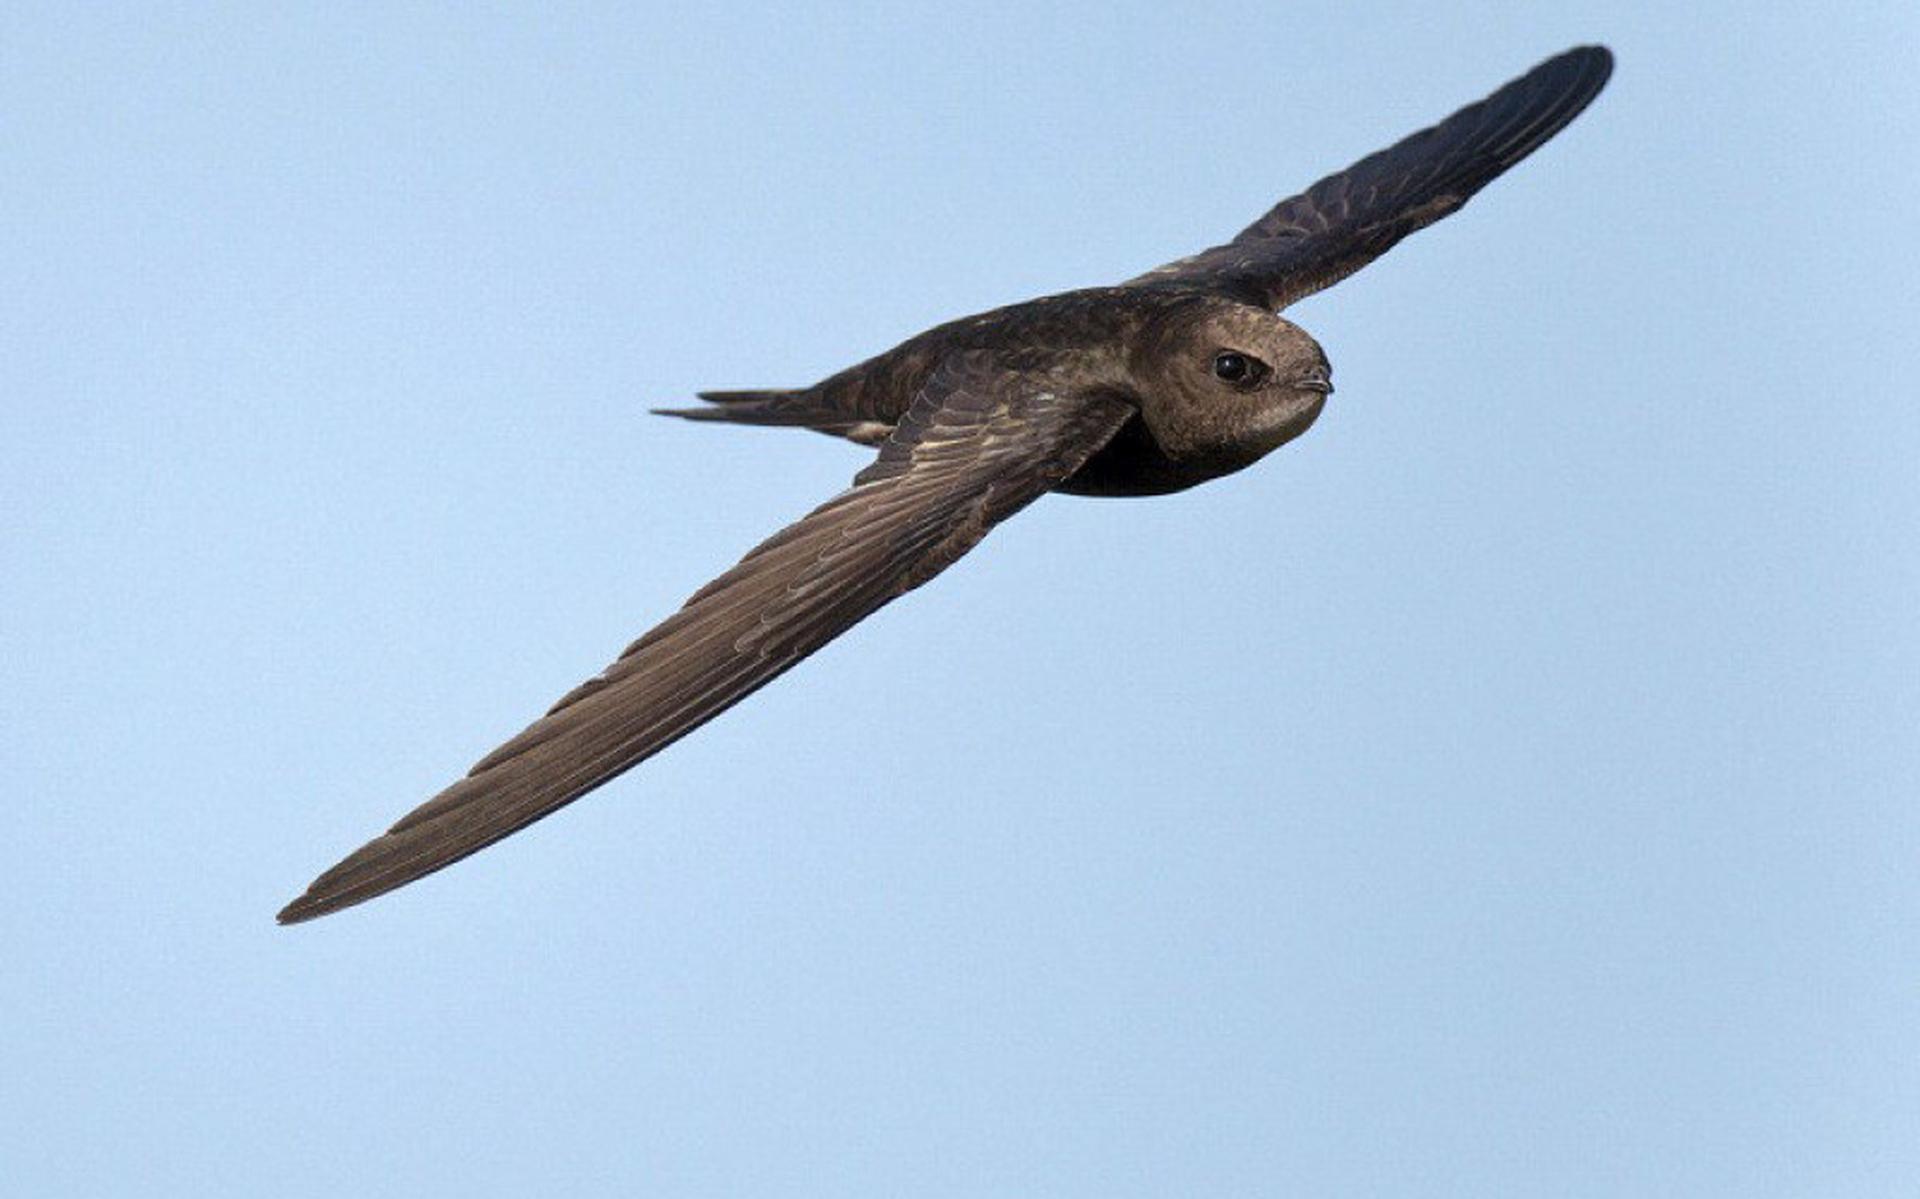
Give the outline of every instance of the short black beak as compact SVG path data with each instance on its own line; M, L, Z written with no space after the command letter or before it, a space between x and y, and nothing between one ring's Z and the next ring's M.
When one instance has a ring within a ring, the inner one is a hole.
M1316 368L1298 380L1295 385L1302 389L1316 391L1329 396L1334 392L1329 373L1325 368Z

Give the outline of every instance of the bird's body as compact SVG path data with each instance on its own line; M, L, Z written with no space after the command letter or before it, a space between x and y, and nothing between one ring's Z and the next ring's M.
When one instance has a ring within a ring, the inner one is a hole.
M807 388L788 391L709 392L710 407L660 411L694 420L804 427L873 446L889 438L937 365L955 354L987 354L1005 371L1058 381L1058 386L1077 391L1104 391L1127 398L1141 413L1056 491L1081 495L1144 496L1176 492L1242 468L1306 429L1321 406L1299 413L1291 403L1208 405L1186 422L1211 425L1213 436L1205 447L1189 445L1195 434L1152 436L1146 426L1157 417L1178 421L1174 408L1181 390L1153 377L1168 358L1168 344L1193 327L1236 326L1247 341L1288 333L1309 342L1298 328L1274 315L1204 291L1172 283L1084 289L1031 300L942 324ZM1316 345L1311 352L1323 374L1328 368ZM1188 451L1174 458L1166 450L1184 446Z
M1607 50L1585 46L1551 59L1482 100L1280 203L1234 239L1115 286L1063 293L948 322L805 389L702 393L709 406L668 411L693 420L809 428L879 450L850 488L761 545L462 778L324 874L279 914L282 923L309 919L365 900L439 869L548 814L691 732L890 600L925 582L974 546L992 526L1048 491L1134 497L1178 491L1243 468L1307 430L1333 391L1327 358L1317 343L1276 311L1360 268L1408 234L1459 209L1476 191L1557 133L1599 93L1612 69Z

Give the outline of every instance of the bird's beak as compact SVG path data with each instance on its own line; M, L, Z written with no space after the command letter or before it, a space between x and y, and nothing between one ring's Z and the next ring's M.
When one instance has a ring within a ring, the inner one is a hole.
M1328 371L1324 368L1316 368L1296 381L1296 386L1302 389L1320 392L1324 395L1331 395L1334 391Z

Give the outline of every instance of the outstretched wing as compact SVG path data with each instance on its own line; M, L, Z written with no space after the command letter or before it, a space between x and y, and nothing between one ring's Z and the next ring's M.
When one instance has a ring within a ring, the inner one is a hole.
M1129 282L1136 284L1169 283L1208 288L1275 310L1333 284L1367 264L1409 234L1458 210L1472 195L1559 132L1595 98L1610 77L1613 59L1605 47L1587 46L1562 53L1435 126L1416 133L1285 200L1229 242L1160 267Z
M282 924L306 920L364 901L442 868L529 824L647 758L725 710L889 601L926 581L970 549L990 528L1062 481L1111 438L1135 409L1117 396L1062 394L1041 377L1002 370L985 354L957 355L934 372L876 461L843 493L768 540L633 645L601 674L565 696L542 718L479 762L470 773L328 871L278 915Z

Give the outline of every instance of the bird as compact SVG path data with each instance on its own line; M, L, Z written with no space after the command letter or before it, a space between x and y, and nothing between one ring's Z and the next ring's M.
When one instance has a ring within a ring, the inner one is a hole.
M1457 211L1483 187L1560 132L1598 96L1613 71L1610 50L1590 44L1553 56L1480 100L1280 202L1233 238L1118 284L1046 296L942 324L806 388L699 392L700 406L655 410L691 421L812 429L878 451L847 488L761 544L462 777L321 875L276 917L288 925L353 906L446 867L573 802L703 725L881 607L928 581L974 547L992 528L1046 493L1131 497L1173 493L1245 468L1308 430L1334 391L1328 357L1310 334L1278 314L1291 303L1340 281L1416 231Z

